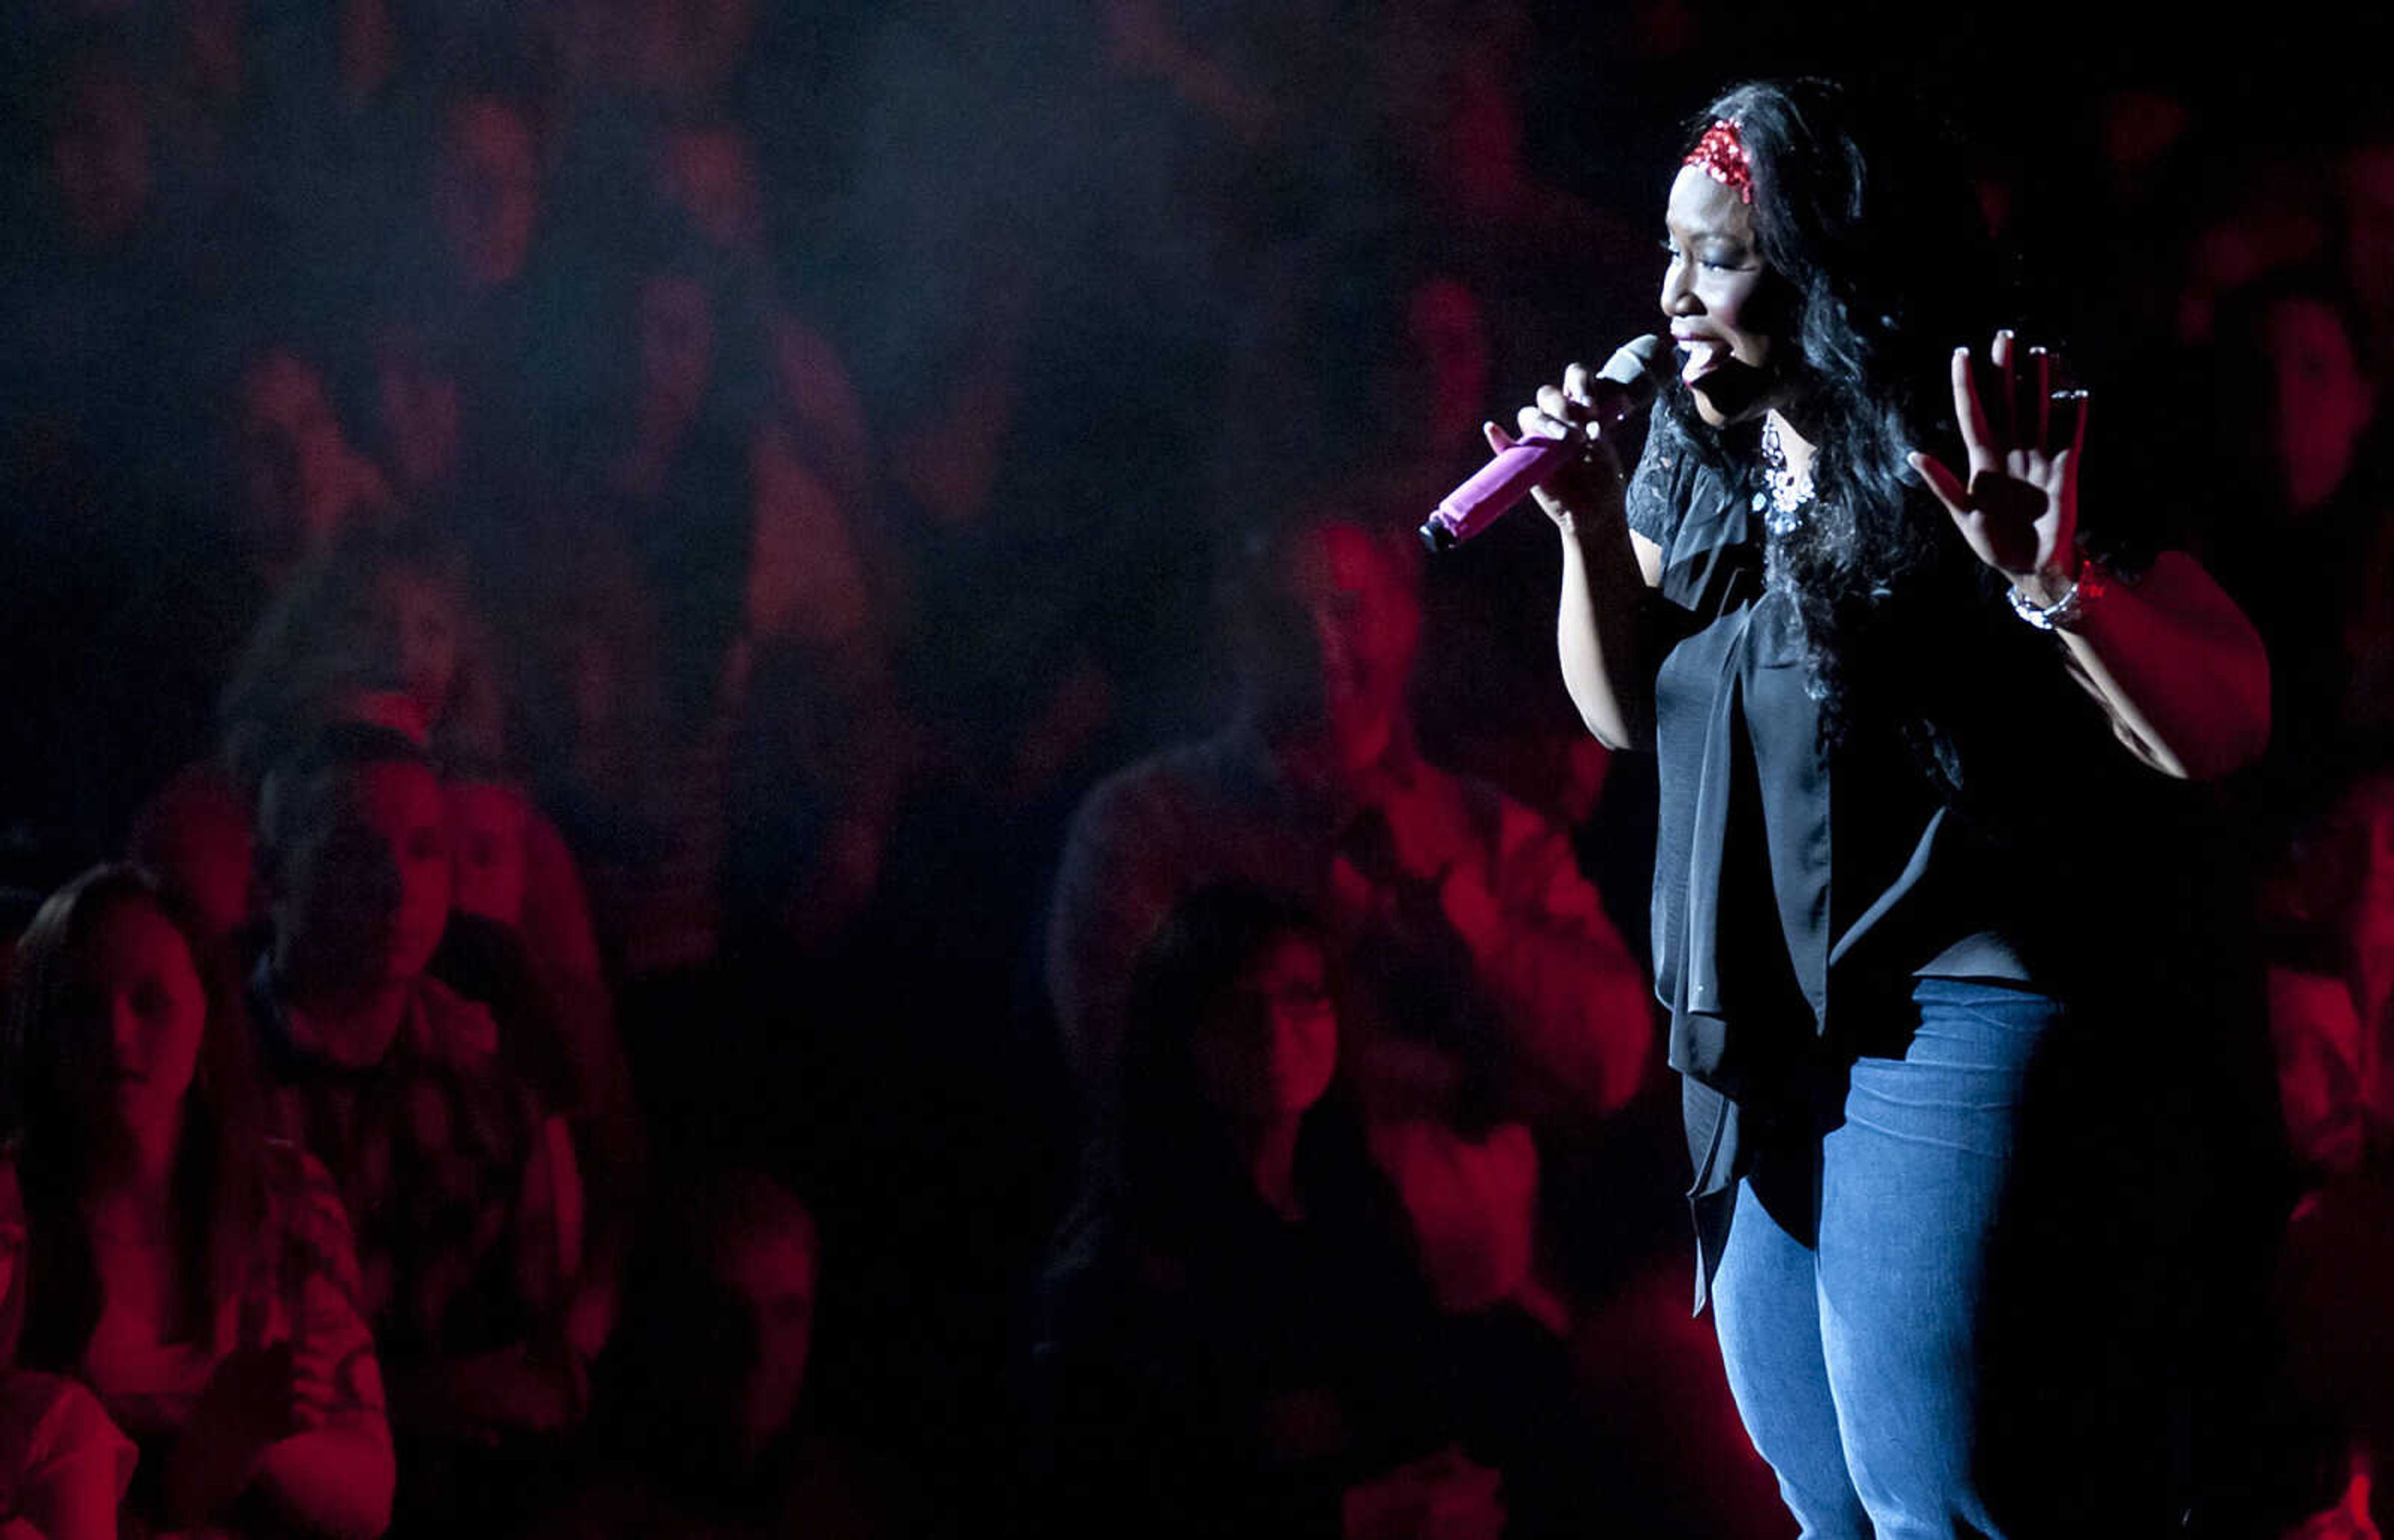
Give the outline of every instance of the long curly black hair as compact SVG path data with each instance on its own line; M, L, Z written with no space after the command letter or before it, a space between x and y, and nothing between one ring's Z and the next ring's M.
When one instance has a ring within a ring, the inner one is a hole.
M1981 577L1940 506L1906 460L1915 447L1954 461L1959 441L1949 387L1951 351L1964 343L1982 351L2009 291L2008 276L1987 230L1957 142L1927 112L1892 93L1809 78L1740 85L1715 99L1690 125L1690 144L1715 121L1735 124L1752 171L1754 229L1782 323L1778 332L1785 416L1816 446L1814 503L1801 525L1769 538L1766 580L1789 597L1802 623L1814 694L1834 736L1865 675L1888 658L1874 638L1904 616L1951 602ZM1714 428L1697 418L1685 386L1674 383L1657 406L1647 466L1665 465L1681 450L1718 470L1743 496L1758 486L1756 423Z

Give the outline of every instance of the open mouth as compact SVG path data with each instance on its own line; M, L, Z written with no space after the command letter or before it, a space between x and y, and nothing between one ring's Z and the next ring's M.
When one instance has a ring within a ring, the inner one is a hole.
M1770 374L1735 358L1727 343L1707 340L1689 345L1689 356L1680 375L1681 383L1699 398L1706 415L1728 421L1742 418L1763 401L1771 385Z
M1730 360L1730 352L1727 344L1712 339L1680 339L1677 345L1685 357L1680 372L1682 381L1690 384L1716 371Z

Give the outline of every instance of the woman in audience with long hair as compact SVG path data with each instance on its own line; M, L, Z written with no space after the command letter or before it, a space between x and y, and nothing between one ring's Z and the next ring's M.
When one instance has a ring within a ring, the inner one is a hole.
M1141 961L1131 992L1117 1119L1099 1138L1082 1205L1062 1231L1048 1270L1034 1371L1041 1412L1036 1462L1059 1523L1102 1522L1155 1534L1271 1533L1382 1540L1533 1533L1569 1527L1552 1490L1515 1457L1565 1424L1504 1320L1441 1312L1397 1191L1373 1163L1359 1112L1338 1078L1340 1031L1331 945L1312 918L1274 896L1224 885L1186 899Z
M147 875L121 865L89 871L47 900L20 942L5 1048L14 1135L0 1172L0 1363L82 1379L144 1454L126 1507L128 1522L176 1530L202 1524L336 1536L373 1536L388 1524L395 1476L379 1368L359 1300L358 1263L339 1201L322 1167L293 1146L264 1138L237 1000Z

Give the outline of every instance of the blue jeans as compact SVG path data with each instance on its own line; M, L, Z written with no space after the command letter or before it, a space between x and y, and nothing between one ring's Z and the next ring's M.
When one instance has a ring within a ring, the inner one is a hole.
M1861 1058L1851 1066L1841 1123L1819 1144L1816 1213L1771 1213L1752 1180L1743 1181L1710 1296L1730 1382L1745 1426L1807 1538L1893 1540L2003 1533L1989 1515L1976 1475L1980 1313L1991 1232L2005 1194L2024 1087L2035 1048L2061 1010L2058 1001L2025 989L1955 980L1921 979L1913 992L1920 1021L1901 1058Z

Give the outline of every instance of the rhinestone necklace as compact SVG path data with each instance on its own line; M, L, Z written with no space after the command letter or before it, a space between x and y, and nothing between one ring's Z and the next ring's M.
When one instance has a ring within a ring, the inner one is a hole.
M1790 467L1775 414L1765 415L1760 440L1764 489L1754 494L1753 507L1766 514L1766 528L1774 537L1786 535L1804 524L1806 510L1815 496L1809 464L1800 473Z

